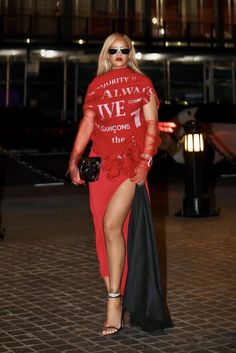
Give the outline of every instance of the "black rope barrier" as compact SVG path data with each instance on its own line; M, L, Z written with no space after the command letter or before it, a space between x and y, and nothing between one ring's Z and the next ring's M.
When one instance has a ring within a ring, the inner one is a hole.
M50 173L43 171L43 170L36 167L28 162L27 162L12 152L8 151L7 149L2 146L0 146L0 154L4 155L9 158L15 162L19 165L25 168L31 172L42 178L47 179L45 180L51 181L55 183L64 183L65 181L66 180L55 176Z

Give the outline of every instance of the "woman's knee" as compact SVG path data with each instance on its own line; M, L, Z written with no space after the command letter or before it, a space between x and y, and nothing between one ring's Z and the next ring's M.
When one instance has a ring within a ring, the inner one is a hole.
M113 242L117 240L117 238L121 236L122 234L122 227L114 222L110 221L112 220L104 219L103 226L104 233L105 235L106 241Z

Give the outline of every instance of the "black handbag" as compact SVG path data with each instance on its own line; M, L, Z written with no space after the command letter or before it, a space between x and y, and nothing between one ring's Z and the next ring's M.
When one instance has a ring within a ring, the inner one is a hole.
M101 163L101 158L99 157L82 157L79 161L78 167L81 179L85 181L86 182L93 182L97 180L98 180L100 171Z
M99 157L81 157L78 163L78 167L80 175L80 178L86 182L94 182L94 181L98 180L100 172L101 162L101 158ZM71 184L71 180L69 170L68 170L65 177L65 184Z

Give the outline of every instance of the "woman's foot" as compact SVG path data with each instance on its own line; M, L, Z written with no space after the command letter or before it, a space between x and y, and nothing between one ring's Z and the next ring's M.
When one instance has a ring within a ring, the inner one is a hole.
M122 307L121 295L117 292L113 293L114 292L110 292L109 294L108 292L107 313L107 320L103 330L102 333L103 336L113 335L119 332L123 328Z

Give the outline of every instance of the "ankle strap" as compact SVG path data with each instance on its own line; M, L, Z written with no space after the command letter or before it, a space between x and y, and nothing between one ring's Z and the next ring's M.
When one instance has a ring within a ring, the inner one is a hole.
M121 297L121 296L120 292L108 292L108 297L111 298L117 298Z

